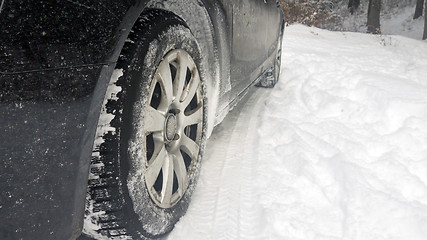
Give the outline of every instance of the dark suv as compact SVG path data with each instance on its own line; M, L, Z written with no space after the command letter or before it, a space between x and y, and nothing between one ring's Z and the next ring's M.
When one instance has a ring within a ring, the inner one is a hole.
M255 84L272 88L278 79L283 23L281 12L276 0L152 0L91 1L83 0L38 0L34 1L0 0L0 229L0 239L76 239L82 231L95 238L124 239L156 238L168 233L187 209L197 180L206 140L213 128L238 101L249 87Z

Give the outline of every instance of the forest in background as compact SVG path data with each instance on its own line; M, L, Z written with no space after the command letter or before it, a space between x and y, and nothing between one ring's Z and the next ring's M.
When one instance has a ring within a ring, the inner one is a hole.
M426 15L427 9L427 0L336 0L280 0L284 13L286 22L289 24L297 22L298 23L330 30L339 31L367 32L372 33L381 33L381 25L380 16L385 16L392 17L404 8L413 8L413 16L409 19L402 19L402 24L411 24L410 20L414 19L417 23L424 22L424 28L423 39L427 39L427 19ZM368 25L368 14L370 23Z

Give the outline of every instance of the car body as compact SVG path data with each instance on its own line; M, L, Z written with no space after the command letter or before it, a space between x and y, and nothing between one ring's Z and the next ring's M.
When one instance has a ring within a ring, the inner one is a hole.
M221 121L229 110L255 81L266 72L273 63L283 26L281 13L275 0L194 0L148 1L144 0L96 1L69 0L65 1L30 1L2 0L0 10L0 217L0 239L75 239L81 234L90 161L98 119L109 81L128 35L137 24L136 20L146 8L153 8L169 11L183 19L198 41L208 74L205 78L208 103L208 133Z

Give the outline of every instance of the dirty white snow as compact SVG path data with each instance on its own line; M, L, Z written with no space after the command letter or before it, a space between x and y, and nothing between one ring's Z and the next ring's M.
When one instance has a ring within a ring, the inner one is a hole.
M171 240L224 239L340 239L380 240L399 239L427 240L427 42L396 36L378 36L355 33L331 32L294 24L285 30L280 83L273 89L253 89L251 94L231 112L222 124L217 127L209 140L198 186L188 212L180 221L167 239Z

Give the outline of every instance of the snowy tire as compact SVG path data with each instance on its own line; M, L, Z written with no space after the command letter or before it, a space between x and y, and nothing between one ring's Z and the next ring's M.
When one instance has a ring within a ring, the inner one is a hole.
M121 88L115 99L108 100L106 107L108 113L115 115L110 124L115 132L110 131L104 135L104 141L99 147L99 157L93 157L88 192L88 200L85 224L94 226L95 230L85 231L90 235L99 235L113 239L138 239L159 237L171 231L178 220L187 210L199 173L205 139L206 111L204 85L199 73L201 60L199 47L194 37L183 21L171 13L157 10L147 10L139 20L137 27L128 37L116 68L123 73L115 84Z

